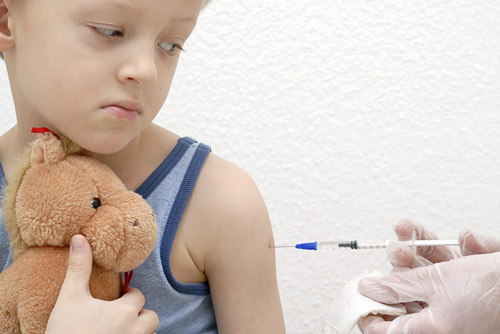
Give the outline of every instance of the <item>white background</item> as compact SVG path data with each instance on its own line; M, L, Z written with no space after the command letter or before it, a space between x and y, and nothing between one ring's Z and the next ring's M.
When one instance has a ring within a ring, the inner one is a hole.
M392 225L402 218L410 218L433 227L444 238L454 238L463 227L500 236L500 3L496 1L405 1L317 0L301 1L279 0L215 0L203 13L182 57L170 96L156 122L182 135L189 135L212 146L214 152L242 167L254 177L267 203L277 244L319 240L393 238ZM323 315L344 284L364 270L389 270L384 251L309 252L280 248L277 252L278 277L287 331L293 334L317 332ZM14 124L14 112L5 70L2 64L0 88L0 132Z

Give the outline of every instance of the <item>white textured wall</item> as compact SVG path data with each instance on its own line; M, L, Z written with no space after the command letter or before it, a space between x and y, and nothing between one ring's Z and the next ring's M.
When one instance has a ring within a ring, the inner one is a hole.
M500 235L500 3L496 1L404 1L318 0L300 1L278 0L215 0L203 14L183 56L171 93L158 122L182 135L189 135L210 144L216 153L246 169L256 180L267 203L277 244L330 239L349 239L392 238L392 224L404 216L434 226L442 237L454 238L461 228L468 226L480 231ZM288 333L312 333L317 331L322 315L345 282L365 269L389 270L383 251L363 252L311 253L288 249L277 250L278 277ZM1 131L14 122L6 75L1 73Z

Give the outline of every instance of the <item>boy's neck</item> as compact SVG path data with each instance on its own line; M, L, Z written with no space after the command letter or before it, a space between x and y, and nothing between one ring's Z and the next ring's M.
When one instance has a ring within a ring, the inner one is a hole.
M135 138L122 150L110 155L97 155L96 158L110 167L126 185L129 190L136 190L162 162L175 146L179 137L175 134L165 129L154 124L151 125Z
M0 162L5 175L7 181L9 180L15 165L16 158L23 152L26 145L19 139L18 130L17 126L14 126L0 137Z
M135 138L123 149L113 154L96 154L95 158L105 164L113 170L129 189L135 190L134 185L134 176L140 168L140 161L143 160L140 144L141 140L139 138Z
M118 176L130 190L136 190L146 179L161 163L172 150L176 144L179 137L175 134L165 129L154 124L152 124L129 143L125 148L120 151L110 155L96 155L97 159L110 167Z
M125 148L118 152L109 155L97 154L96 158L111 168L125 184L127 188L133 190L137 189L162 161L165 157L174 147L179 137L173 133L154 124L152 124L139 136L130 142ZM23 152L28 143L35 138L30 129L26 130L17 125L0 137L0 162L8 180L15 165L16 157Z

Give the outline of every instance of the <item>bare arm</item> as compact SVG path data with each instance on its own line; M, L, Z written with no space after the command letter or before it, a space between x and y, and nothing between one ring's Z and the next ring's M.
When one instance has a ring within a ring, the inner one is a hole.
M205 273L208 279L219 330L220 333L285 333L284 324L276 277L275 258L274 250L268 246L273 245L273 236L268 214L262 197L253 181L244 171L221 160L209 159L206 166L209 174L206 190L204 197L208 203L205 210L207 222L206 241L203 264Z

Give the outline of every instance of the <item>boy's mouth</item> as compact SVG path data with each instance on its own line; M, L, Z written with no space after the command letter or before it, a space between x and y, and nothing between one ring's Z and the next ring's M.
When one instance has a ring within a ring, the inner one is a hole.
M109 113L118 118L126 120L130 120L132 121L138 118L141 107L141 105L137 103L128 101L124 101L116 103L102 107L101 109L108 113Z

